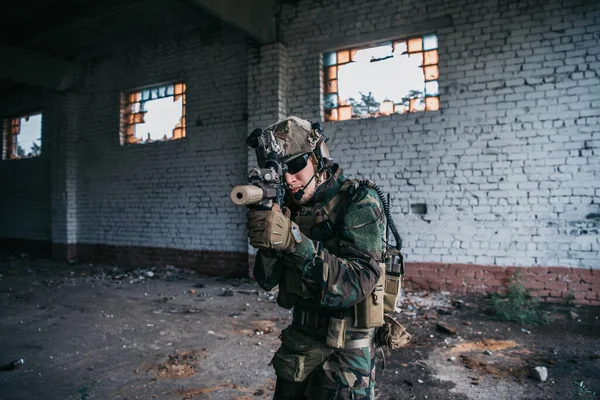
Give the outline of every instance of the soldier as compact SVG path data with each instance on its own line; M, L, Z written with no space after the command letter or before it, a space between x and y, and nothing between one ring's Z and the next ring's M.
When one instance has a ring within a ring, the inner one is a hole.
M286 167L287 200L283 209L276 204L268 211L248 208L248 234L251 245L258 249L254 271L255 278L261 287L268 291L279 285L277 302L282 308L293 309L293 322L281 333L282 344L272 361L277 377L274 399L374 399L375 363L373 340L376 328L383 325L383 293L385 266L382 262L385 250L386 220L382 203L375 190L364 183L346 178L341 169L330 157L320 123L314 123L295 117L289 117L264 129L272 133L285 154L279 159Z

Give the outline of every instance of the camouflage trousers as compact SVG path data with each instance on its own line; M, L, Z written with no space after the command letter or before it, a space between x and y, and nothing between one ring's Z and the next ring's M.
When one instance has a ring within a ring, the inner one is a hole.
M299 382L283 378L278 374L275 391L274 400L374 400L375 369L375 352L372 345L368 347L352 349L336 349L331 352L324 361L317 366L305 379ZM348 331L346 340L355 339L362 339L363 334ZM283 344L278 353L287 348L285 337L281 337Z

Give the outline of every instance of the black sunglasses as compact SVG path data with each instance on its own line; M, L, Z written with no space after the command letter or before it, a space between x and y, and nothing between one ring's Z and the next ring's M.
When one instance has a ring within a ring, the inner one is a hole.
M295 158L285 164L286 166L286 172L290 174L295 174L305 168L308 162L309 156L309 154L305 154L303 155Z

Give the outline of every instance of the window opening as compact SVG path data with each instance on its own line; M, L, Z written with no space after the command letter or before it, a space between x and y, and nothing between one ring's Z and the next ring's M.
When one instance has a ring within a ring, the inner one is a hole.
M22 116L6 118L4 121L3 150L3 160L37 157L41 155L42 147L42 113L38 112Z
M121 115L122 126L121 135L121 144L133 144L180 139L186 136L186 86L184 82L152 87L134 91L122 95L123 105Z
M382 43L376 46L339 50L323 54L324 81L324 108L326 121L337 121L355 118L363 118L412 112L440 110L439 96L438 41L435 33L422 36Z

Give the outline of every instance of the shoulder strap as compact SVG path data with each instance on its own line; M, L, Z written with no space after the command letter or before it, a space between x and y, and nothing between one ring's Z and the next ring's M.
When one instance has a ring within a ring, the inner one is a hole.
M346 180L342 185L340 189L340 192L345 192L349 191L351 187L356 188L358 187L359 183L359 181L354 179L346 179Z

